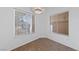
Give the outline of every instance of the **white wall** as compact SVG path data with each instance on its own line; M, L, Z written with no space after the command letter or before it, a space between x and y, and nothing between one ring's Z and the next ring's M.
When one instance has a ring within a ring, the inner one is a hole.
M79 22L79 8L65 8L61 7L63 8L59 7L57 8L48 8L48 17L52 15L52 16L58 13L63 13L61 12L69 11L69 36L64 35L56 33L51 32L50 29L48 31L48 38L49 38L60 43L73 48L79 50L79 35L78 37L79 33L79 26L78 28ZM48 28L50 28L50 23L48 18L48 23L47 23L49 27Z
M78 32L79 28L77 27L79 23L79 22L78 18L79 20L79 8L45 8L45 9L44 13L40 15L36 15L35 18L35 25L36 23L35 27L35 30L36 32L32 34L25 36L21 36L15 37L14 34L14 22L15 24L14 17L14 9L12 8L0 8L0 50L10 50L22 45L32 41L40 37L46 37L58 42L62 43L63 44L73 48L79 50L79 43L78 45L79 39L78 40L79 36L78 37L79 33L79 30ZM64 12L65 11L69 11L69 36L67 36L51 32L50 27L50 23L49 19L50 21L50 16L55 14L58 13ZM29 12L32 10L29 8L18 8Z
M30 34L25 36L18 36L18 37L16 37L14 36L14 31L15 31L15 18L14 17L15 15L14 15L14 8L10 8L10 7L9 8L7 7L7 8L4 7L4 8L0 8L0 50L11 50L26 43L25 44L29 42L30 42L40 37L45 37L45 35L43 35L43 32L44 30L43 30L43 27L41 28L41 31L39 26L40 26L40 21L41 19L39 19L40 16L35 17L37 19L35 20L35 24L37 24L35 25L35 30L37 31L34 33L33 34ZM18 10L20 9L21 10L23 11L24 10L24 11L31 12L31 9L30 8L20 8L21 7L17 8ZM42 26L43 22L41 23L41 26ZM43 30L43 31L42 30Z
M11 8L0 8L0 50L6 50L6 47L9 47L6 45L10 45L9 42L10 41L13 39L12 34L12 29L13 31L12 26L12 18L13 18L11 13L13 12L9 9Z

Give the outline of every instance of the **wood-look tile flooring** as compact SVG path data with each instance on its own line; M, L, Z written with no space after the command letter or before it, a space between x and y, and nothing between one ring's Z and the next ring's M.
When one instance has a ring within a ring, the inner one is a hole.
M75 50L71 48L61 44L49 39L45 38L40 38L36 40L24 45L12 50L13 51L75 51Z

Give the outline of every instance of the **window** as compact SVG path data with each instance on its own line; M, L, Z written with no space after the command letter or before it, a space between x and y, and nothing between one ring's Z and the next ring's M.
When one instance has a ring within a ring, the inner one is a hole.
M18 11L16 9L15 14L15 35L25 35L35 32L35 24L34 17L31 13L27 12L24 12Z
M58 33L68 35L69 31L68 33L68 22L69 12L65 12L63 13L57 14L53 16L50 17L51 26L51 30L56 33Z

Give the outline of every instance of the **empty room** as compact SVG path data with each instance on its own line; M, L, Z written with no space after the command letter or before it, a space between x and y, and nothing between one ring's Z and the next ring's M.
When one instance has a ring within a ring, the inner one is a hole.
M78 51L79 49L79 26L78 28L79 22L79 7L0 7L0 51Z

